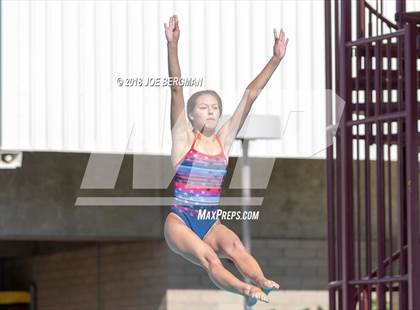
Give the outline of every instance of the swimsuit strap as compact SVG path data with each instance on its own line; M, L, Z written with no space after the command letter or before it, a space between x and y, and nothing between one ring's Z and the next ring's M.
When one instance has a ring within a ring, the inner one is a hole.
M218 136L216 134L216 137L221 149L221 153L222 153L224 158L226 162L228 162L228 158L225 153L225 149L220 140Z
M194 149L195 144L199 137L199 133L198 131L195 135L195 137L191 146L190 150L193 149Z
M224 148L217 134L216 133L216 138L218 142L221 149L222 153L224 153Z
M198 134L196 134L192 144L189 149L181 158L177 163L176 166L178 166L181 162L194 147L196 141L198 137Z

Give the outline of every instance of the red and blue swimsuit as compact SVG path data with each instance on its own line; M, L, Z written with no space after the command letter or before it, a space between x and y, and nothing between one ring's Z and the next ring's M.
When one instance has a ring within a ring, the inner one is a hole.
M187 153L181 158L176 166L176 170L174 178L174 204L170 210L182 218L186 225L202 239L215 223L217 219L212 217L208 219L198 218L199 210L210 212L210 215L214 214L218 209L222 184L227 171L227 160L224 154L222 145L216 134L216 138L220 146L221 151L219 154L211 155L202 153L193 148L199 134L198 132L191 146Z

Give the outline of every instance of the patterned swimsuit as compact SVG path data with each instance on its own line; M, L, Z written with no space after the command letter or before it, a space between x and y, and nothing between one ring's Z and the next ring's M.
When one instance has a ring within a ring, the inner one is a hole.
M204 154L194 149L194 146L199 134L197 133L191 146L187 153L180 159L176 166L176 170L174 178L174 205L169 209L183 219L186 225L202 239L204 239L205 235L215 224L218 220L213 215L218 209L222 184L227 171L227 160L224 154L222 145L216 134L216 138L220 146L221 152L215 155ZM200 209L207 216L207 210L211 218L200 218L199 213Z

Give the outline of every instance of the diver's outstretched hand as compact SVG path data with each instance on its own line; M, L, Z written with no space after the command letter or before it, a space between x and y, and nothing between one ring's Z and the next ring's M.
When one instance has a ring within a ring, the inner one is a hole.
M273 48L273 56L279 60L280 61L285 55L288 42L289 39L287 38L285 42L285 34L282 28L281 27L280 33L281 34L277 35L277 31L274 27L273 31L274 35L274 40L275 40Z
M169 43L177 43L179 39L180 34L179 23L178 19L176 15L172 15L169 20L169 24L168 26L165 22L164 24L165 30L165 35L168 42Z

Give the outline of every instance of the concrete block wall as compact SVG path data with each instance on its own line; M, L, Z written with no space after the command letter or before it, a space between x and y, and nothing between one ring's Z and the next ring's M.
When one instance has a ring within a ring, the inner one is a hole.
M171 206L100 206L76 207L75 202L78 197L173 197L173 183L165 189L133 189L133 156L125 155L114 189L80 189L89 158L89 154L33 153L24 152L23 157L23 168L0 172L0 183L2 187L0 194L0 239L17 240L116 240L163 239L163 224ZM321 160L295 159L276 159L270 177L267 188L253 188L250 193L254 197L263 197L262 206L252 206L250 210L260 210L260 219L251 222L253 238L298 239L326 239L326 214L325 161ZM228 171L222 191L222 197L241 197L242 189L228 188L234 175L241 171L236 167L238 158L231 158ZM148 160L148 166L154 167L149 173L154 172L149 177L158 184L164 171L171 169L169 158L156 156ZM259 159L251 158L251 174L257 175L261 164L272 159ZM224 220L226 225L240 235L243 223L239 220ZM222 206L223 210L241 210L236 206Z
M108 310L125 310L216 309L240 309L243 301L239 295L219 290L211 281L204 269L189 262L171 251L164 241L139 241L135 242L77 243L66 249L67 243L61 243L53 250L43 249L47 245L39 244L40 254L8 261L6 268L6 282L9 289L27 286L32 280L37 286L37 310L91 310L95 309ZM308 306L317 306L311 302L317 301L318 305L326 302L327 265L326 256L326 243L322 240L293 240L257 239L252 241L252 252L267 276L280 283L282 291L270 293L271 303L257 305L263 309L280 309L301 310ZM298 306L296 297L285 293L293 291L301 292L301 298L303 291L319 291L318 297L310 298ZM225 267L242 279L234 265L222 258ZM290 307L286 309L288 297L290 301Z
M0 228L0 238L9 242L36 244L26 251L15 251L21 258L9 261L6 265L7 284L9 288L23 288L33 281L38 285L38 310L103 309L121 310L136 309L182 309L188 306L182 300L184 294L189 294L190 306L196 309L240 309L243 299L238 295L221 291L213 284L204 270L170 251L163 239L163 224L169 211L169 206L145 207L96 207L75 208L74 203L76 197L95 195L171 196L174 188L132 191L132 159L129 155L124 159L115 189L108 191L81 191L80 186L89 156L85 154L24 153L23 168L13 171L1 171L0 182L5 188L0 194L0 211L3 216ZM327 272L325 177L325 162L321 160L287 159L276 159L267 189L252 189L252 196L264 197L263 206L251 208L260 211L260 220L251 222L252 242L252 252L267 276L280 283L283 291L269 294L274 298L268 309L288 309L284 303L290 298L290 310L303 310L296 306L303 297L302 292L307 291L320 296L326 292ZM229 189L229 181L233 175L237 160L232 158L222 195L236 197L241 195L241 189ZM241 238L242 224L240 220L220 220ZM233 265L223 259L226 267L239 277L239 273ZM0 243L0 252L14 252ZM224 206L224 210L240 210L239 207ZM293 292L301 292L301 298L292 297ZM257 173L258 164L252 167L252 173ZM169 163L168 159L158 158L156 160ZM251 159L254 163L265 159ZM309 304L311 310L317 307ZM311 297L314 302L318 299Z

